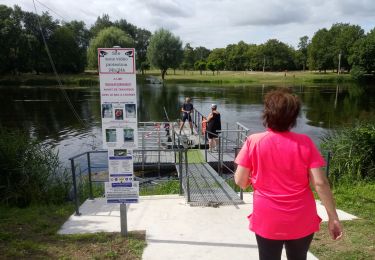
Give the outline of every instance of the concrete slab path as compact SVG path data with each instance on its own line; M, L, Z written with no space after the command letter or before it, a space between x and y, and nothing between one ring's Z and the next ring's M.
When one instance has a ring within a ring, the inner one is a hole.
M142 196L139 204L130 204L128 208L128 230L146 230L147 246L144 251L142 259L147 260L189 260L193 259L212 260L225 260L230 259L241 260L258 259L258 254L255 235L247 229L248 223L246 216L250 214L252 207L252 193L246 193L244 197L245 204L233 206L222 206L218 208L206 207L191 207L187 205L184 198L177 195L149 196ZM104 197L85 201L80 208L81 216L72 215L59 231L60 234L88 233L97 232L120 232L120 213L118 204L106 204ZM318 213L325 222L327 217L323 206L317 201ZM357 217L339 210L339 217L343 220L349 220ZM316 259L310 252L307 259ZM282 257L286 259L284 252Z

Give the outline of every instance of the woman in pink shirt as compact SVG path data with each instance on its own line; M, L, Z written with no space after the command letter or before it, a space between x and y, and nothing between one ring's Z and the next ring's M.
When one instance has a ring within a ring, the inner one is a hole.
M267 131L249 136L244 144L235 161L238 165L235 175L236 184L244 189L251 185L254 189L253 198L253 212L249 217L249 229L256 233L260 260L268 260L281 259L281 253L284 244L288 259L306 259L308 249L313 237L314 232L318 231L321 220L317 214L316 205L313 194L310 188L310 182L315 189L327 211L329 219L328 226L331 237L336 240L342 237L342 228L337 215L334 201L327 177L321 167L325 166L325 162L312 141L308 136L289 131L295 124L300 110L301 104L297 96L285 89L271 91L265 97L263 119Z

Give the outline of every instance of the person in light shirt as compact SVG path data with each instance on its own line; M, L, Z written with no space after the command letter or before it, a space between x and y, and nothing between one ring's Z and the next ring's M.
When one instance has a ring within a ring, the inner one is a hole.
M314 234L319 230L321 219L317 213L315 200L310 185L314 187L327 212L329 218L328 225L329 232L332 239L337 240L342 237L343 230L337 214L333 197L328 180L322 168L325 166L325 161L312 141L307 135L292 132L291 128L295 126L301 105L299 98L291 93L288 89L280 89L269 92L264 99L263 121L267 131L250 135L247 139L235 160L238 165L235 175L235 181L243 190L251 185L254 189L253 198L253 213L248 216L249 222L249 229L255 233L257 241L260 260L281 259L282 249L284 245L288 259L306 259L308 250Z

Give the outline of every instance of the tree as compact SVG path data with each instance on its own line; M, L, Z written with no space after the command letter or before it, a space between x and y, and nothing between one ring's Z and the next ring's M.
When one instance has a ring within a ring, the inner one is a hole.
M298 44L298 50L296 54L298 57L297 56L297 61L298 65L302 65L303 71L305 71L307 65L308 53L308 47L310 43L309 41L309 37L307 36L302 36L304 37L300 37L300 40Z
M248 63L248 58L246 55L247 50L248 46L245 42L241 41L237 43L239 44L231 44L226 47L226 58L225 60L227 69L232 70L239 71L248 69L247 68Z
M186 44L183 50L184 54L183 55L183 63L182 63L184 67L183 69L194 69L195 57L195 55L193 47L191 47L189 43L186 43Z
M113 26L114 24L111 22L108 14L103 14L102 17L99 16L94 24L90 29L90 30L91 37L96 37L100 31L101 31L106 28Z
M161 72L161 76L163 80L168 69L177 67L181 62L183 58L182 42L179 37L174 36L171 32L165 29L161 29L156 31L152 37L151 37L147 52L147 57L153 67L159 68Z
M56 30L59 26L59 22L51 17L48 12L44 13L40 16L30 12L23 12L23 23L24 31L26 35L29 45L29 51L30 55L29 57L30 65L34 71L35 70L38 75L40 71L41 72L51 72L52 70L50 62L46 51L45 42L46 42L48 47L50 47L50 39Z
M18 50L19 35L21 34L21 28L20 23L17 22L15 18L15 14L12 8L10 8L4 5L0 5L0 73L13 71L17 68L15 63L17 58Z
M135 40L136 58L136 63L137 69L139 66L143 74L144 68L144 64L147 64L148 67L145 69L149 69L150 64L147 60L147 50L151 36L151 32L145 29L137 28L136 30L136 34L134 40Z
M114 27L110 27L104 29L98 33L98 35L90 41L90 44L88 50L88 66L91 68L97 68L98 64L98 59L97 48L112 48L113 46L128 47L134 47L134 42L125 32L118 28Z
M201 46L194 48L194 62L198 60L206 60L210 53L210 50L202 46Z
M322 70L326 71L327 69L331 69L334 67L333 62L333 58L334 54L332 46L333 41L332 36L326 28L324 28L317 31L314 35L308 48L308 61L310 69L316 69L320 71Z
M225 49L223 48L216 48L211 51L207 59L208 62L206 63L211 63L215 64L215 67L217 71L218 74L219 72L219 71L224 69L225 67L224 58L225 60ZM209 69L211 70L210 67Z
M338 68L338 64L339 56L340 54L340 67L346 68L350 72L350 66L348 62L348 57L350 54L350 49L354 44L357 40L364 37L364 30L360 26L341 23L337 23L333 24L329 31L333 40L332 45L333 56L333 60L334 68Z
M194 67L195 69L200 71L200 75L202 75L202 71L206 69L206 62L203 60L199 60L201 61L196 61L194 65Z
M375 70L375 28L373 28L365 37L360 39L354 44L350 50L351 54L348 59L350 65L352 66L356 66L359 70L363 70L368 73L370 73Z
M213 76L216 69L217 71L216 64L216 63L211 61L209 61L208 63L207 61L206 67L210 70L211 70L213 74Z
M82 54L78 45L75 40L73 32L67 27L64 26L57 29L51 37L50 44L54 48L51 48L51 55L53 59L56 68L58 72L67 73L76 73L83 72L85 67L85 61L82 56Z
M293 57L294 55L294 50L289 46L284 43L279 41L275 39L270 39L264 44L263 45L261 49L264 56L267 60L267 64L269 69L275 71L288 70L295 69Z

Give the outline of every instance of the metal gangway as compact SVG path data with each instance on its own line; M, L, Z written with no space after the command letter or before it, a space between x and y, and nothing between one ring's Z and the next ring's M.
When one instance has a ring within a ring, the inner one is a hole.
M219 145L217 152L209 152L206 135L202 130L202 124L204 117L199 111L195 110L193 116L194 135L179 132L179 123L167 121L163 122L139 122L138 127L139 148L133 151L135 168L143 172L151 168L157 173L150 177L143 175L134 178L140 182L140 186L144 185L157 184L163 177L163 170L167 167L176 169L180 185L180 195L184 195L188 204L192 206L210 206L217 207L221 205L233 205L242 204L242 194L238 187L234 184L233 175L235 167L233 163L236 154L250 130L238 122L232 130L227 123L218 136ZM88 197L93 200L93 185L108 181L107 150L89 151L74 156L70 158L73 183L73 195L76 207L76 214L79 214L79 198L83 193L77 190L81 185L83 175L87 176L88 188ZM191 160L192 154L196 155L200 160Z
M179 146L181 143L185 149L183 153L179 153L179 161L184 163L176 164L176 168L180 179L180 186L182 189L187 201L192 206L208 206L217 207L221 205L235 205L243 203L242 190L239 195L235 189L234 178L233 180L235 167L233 162L236 155L249 133L249 129L238 122L232 130L227 123L217 136L218 144L218 148L215 152L209 151L207 143L207 135L208 131L202 132L205 117L198 110L194 110L192 117L194 131L193 138L189 131L183 131L179 135L179 126L173 128L173 140L177 140ZM201 154L204 159L200 162L190 162L187 153L190 148Z

